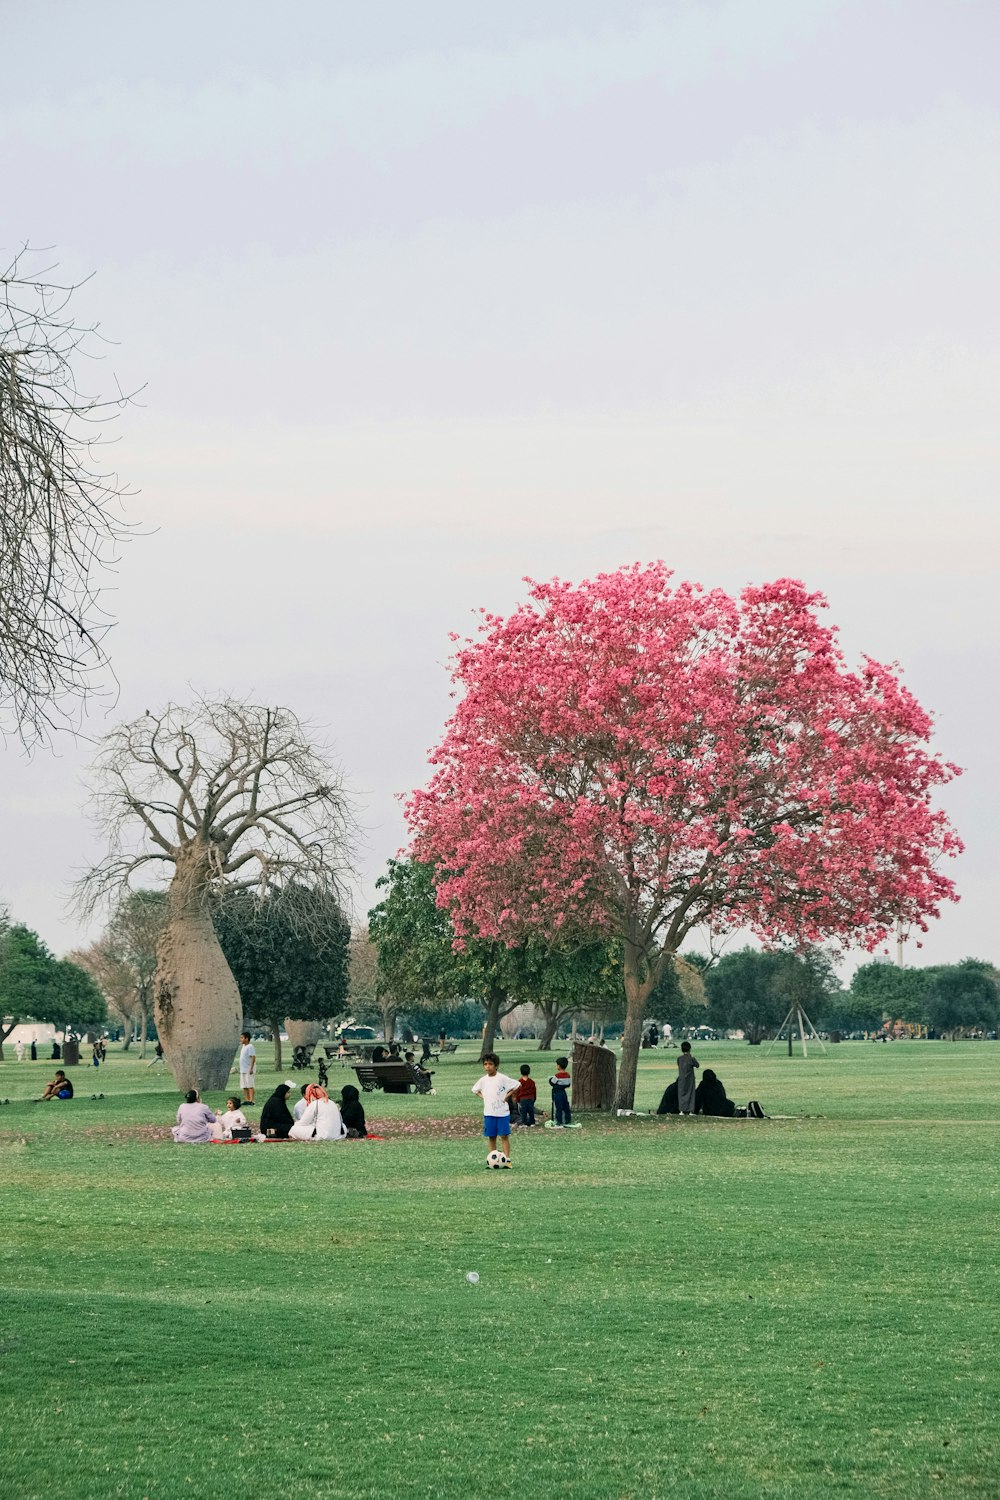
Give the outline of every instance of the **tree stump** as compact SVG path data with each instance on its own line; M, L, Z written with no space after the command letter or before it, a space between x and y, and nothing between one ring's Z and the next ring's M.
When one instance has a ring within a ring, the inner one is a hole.
M608 1048L578 1041L573 1047L572 1064L572 1106L574 1110L612 1110L616 1089L616 1061L614 1053Z

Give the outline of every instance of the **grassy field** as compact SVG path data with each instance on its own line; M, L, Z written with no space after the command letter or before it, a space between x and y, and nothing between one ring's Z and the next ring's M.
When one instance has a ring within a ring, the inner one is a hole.
M997 1260L1000 1049L994 1044L844 1044L809 1060L719 1042L695 1049L739 1101L753 1095L784 1121L586 1120L582 1132L534 1131L515 1137L513 1173L487 1173L470 1086L479 1071L471 1044L438 1068L436 1097L365 1099L387 1139L339 1146L175 1148L166 1133L178 1100L168 1076L114 1053L101 1073L79 1067L72 1105L31 1104L52 1066L0 1063L0 1208L1 1492L8 1500L205 1497L562 1497L571 1500L1000 1495ZM673 1070L674 1054L642 1055L638 1107L653 1107ZM506 1045L504 1070L530 1060L544 1077L551 1059Z

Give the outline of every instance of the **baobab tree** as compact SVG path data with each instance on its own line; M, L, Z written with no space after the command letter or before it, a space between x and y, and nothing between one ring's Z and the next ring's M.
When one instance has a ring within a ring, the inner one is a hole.
M102 584L130 530L122 505L127 493L100 455L107 424L130 399L119 389L110 398L83 393L76 379L82 361L102 352L97 325L80 324L68 309L75 286L52 280L52 272L26 247L0 273L0 729L11 728L27 744L47 737L52 729L72 718L108 668L103 641L111 622L102 605Z
M117 727L104 741L94 765L96 817L108 836L109 854L82 882L81 899L85 911L123 891L140 870L159 865L167 880L167 920L158 945L154 997L156 1023L168 1063L180 1088L223 1087L238 1043L243 1011L239 991L213 927L213 912L222 891L250 891L262 898L291 884L342 900L349 867L353 821L342 779L291 711L231 700L215 702L200 699L188 709L173 705Z
M767 943L851 942L873 948L899 921L922 928L955 889L937 863L962 847L931 795L958 772L926 748L932 722L891 669L864 657L858 671L848 670L832 629L819 623L823 598L791 579L745 589L737 599L687 582L671 587L669 569L659 563L622 569L576 586L560 581L532 585L530 599L506 619L485 614L479 638L461 644L452 674L460 701L432 758L433 778L407 804L415 858L432 864L438 901L448 912L460 942L470 937L521 944L531 933L563 938L599 931L622 942L626 1015L617 1105L631 1108L645 1005L666 965L693 928L728 931L747 927Z

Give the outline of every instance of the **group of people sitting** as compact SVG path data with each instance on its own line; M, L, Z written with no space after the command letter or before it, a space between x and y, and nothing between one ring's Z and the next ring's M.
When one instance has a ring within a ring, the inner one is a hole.
M364 1111L357 1087L345 1085L338 1105L319 1084L304 1085L292 1111L288 1107L288 1096L296 1086L289 1080L278 1085L263 1105L258 1129L254 1129L244 1112L248 1106L235 1097L228 1098L226 1111L217 1115L201 1100L197 1090L190 1090L178 1110L172 1136L176 1143L193 1144L249 1139L261 1142L290 1139L304 1141L340 1141L368 1136Z
M735 1117L737 1113L736 1105L727 1095L724 1087L714 1070L706 1067L693 1095L694 1113L725 1118ZM660 1115L689 1113L693 1111L682 1110L680 1092L683 1080L679 1079L671 1083L664 1092L656 1112Z
M410 1068L414 1078L428 1080L433 1076L423 1065L425 1059L432 1055L424 1042L425 1051L418 1062L412 1049L401 1053L399 1044L393 1042L387 1046L377 1046L372 1050L371 1060L372 1064L391 1063L401 1063ZM382 1084L383 1092L409 1092L411 1084L403 1082L392 1083L386 1080Z

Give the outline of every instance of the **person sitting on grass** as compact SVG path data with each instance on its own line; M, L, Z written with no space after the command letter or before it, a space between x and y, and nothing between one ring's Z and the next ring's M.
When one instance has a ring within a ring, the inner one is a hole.
M518 1081L499 1072L499 1057L493 1051L483 1055L484 1074L470 1090L482 1098L484 1117L483 1134L489 1140L490 1151L496 1151L499 1140L505 1154L510 1158L510 1100L516 1093L519 1086Z
M176 1117L177 1123L171 1130L174 1142L184 1144L197 1144L210 1142L212 1138L212 1127L216 1122L216 1116L200 1099L198 1091L192 1089L187 1092L184 1103L179 1106Z
M341 1092L341 1115L349 1138L365 1138L368 1134L364 1109L361 1103L358 1089L353 1085L345 1085Z
M263 1106L260 1121L260 1134L269 1139L287 1139L294 1122L293 1117L287 1106L287 1098L294 1085L290 1080L278 1085Z
M234 1095L227 1099L227 1108L218 1118L217 1123L221 1132L217 1138L225 1140L231 1139L233 1129L249 1129L249 1123L240 1105L241 1101Z
M679 1082L675 1080L669 1084L664 1092L656 1112L659 1115L671 1114L676 1115L680 1114L679 1101Z
M702 1080L694 1093L694 1114L699 1115L714 1115L724 1119L730 1119L736 1112L736 1107L727 1095L721 1080L712 1068L707 1068L702 1075Z
M339 1141L346 1139L347 1132L342 1120L340 1109L335 1102L330 1100L325 1090L319 1085L309 1084L305 1096L306 1108L289 1132L289 1139L307 1141L316 1140Z
M735 1116L736 1106L727 1096L723 1085L713 1070L706 1067L695 1094L695 1112L708 1116L730 1118Z
M54 1078L47 1086L41 1098L42 1102L54 1099L65 1100L72 1099L74 1095L73 1085L60 1068L56 1073Z

